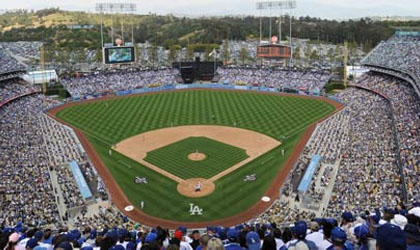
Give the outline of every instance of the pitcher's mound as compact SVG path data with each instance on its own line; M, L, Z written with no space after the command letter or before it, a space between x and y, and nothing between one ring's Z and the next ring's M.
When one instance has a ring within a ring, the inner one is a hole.
M202 153L192 153L188 155L188 159L192 161L201 161L205 159L206 159L206 155Z
M194 198L203 197L208 195L212 193L215 189L215 184L212 182L206 179L198 178L191 178L193 179L189 179L185 180L178 184L177 189L177 191L181 194L185 196Z

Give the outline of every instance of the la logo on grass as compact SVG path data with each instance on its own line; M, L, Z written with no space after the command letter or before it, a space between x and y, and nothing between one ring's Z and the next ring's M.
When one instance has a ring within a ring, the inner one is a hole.
M199 206L195 205L192 203L188 204L190 205L190 209L189 211L190 215L202 215L203 209L200 209Z

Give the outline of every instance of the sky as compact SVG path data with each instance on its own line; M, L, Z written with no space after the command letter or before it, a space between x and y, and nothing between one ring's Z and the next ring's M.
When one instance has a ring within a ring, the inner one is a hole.
M96 2L116 2L137 3L138 13L145 14L150 12L160 14L166 14L170 13L180 15L194 16L235 15L259 15L259 11L255 10L255 5L258 0L12 0L0 0L0 10L11 9L39 9L51 7L59 7L66 10L75 10L94 11ZM292 14L296 16L312 16L330 19L342 19L357 18L369 16L420 16L420 0L297 0L297 9L292 11ZM272 15L276 15L280 12L273 10ZM265 13L268 15L269 11Z

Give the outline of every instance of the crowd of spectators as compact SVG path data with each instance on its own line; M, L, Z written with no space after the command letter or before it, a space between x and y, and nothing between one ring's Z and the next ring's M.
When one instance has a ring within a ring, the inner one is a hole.
M331 78L331 74L328 72L313 70L287 70L255 68L218 68L216 75L219 83L228 84L235 84L252 86L253 85L278 88L286 88L298 90L319 91L326 85Z
M347 103L347 109L350 114L348 137L344 138L345 145L341 153L341 160L332 196L329 205L327 213L332 216L336 216L345 210L353 211L359 213L367 209L370 211L381 206L391 206L400 204L402 193L401 180L396 157L396 144L393 132L392 119L392 113L385 99L368 91L351 88L339 93L338 97Z
M293 202L294 197L298 197L297 188L303 175L304 175L307 167L310 162L313 155L318 155L322 156L321 166L325 166L325 170L321 171L322 167L317 168L308 191L305 195L309 196L312 200L311 204L313 205L321 203L326 189L328 187L331 177L332 167L340 158L340 153L342 149L346 147L346 139L348 136L348 126L350 118L349 111L345 109L318 125L311 138L306 145L288 179L284 185L282 196L275 204L257 219L261 222L275 222L279 224L287 223L293 218L297 219L310 220L315 218L316 214L312 211L306 211L301 209L298 204ZM319 177L321 180L321 185L319 188L314 184ZM292 196L292 200L288 200L288 196Z
M275 201L272 206L263 213L253 220L258 223L268 223L272 222L281 225L286 225L296 220L302 220L309 221L317 217L315 213L316 212L303 210L298 207L296 203L295 205L292 200L284 198L288 196L283 196L282 198Z
M34 64L39 62L41 55L41 50L42 42L34 42L20 41L18 42L6 42L0 43L0 50L6 50L11 54L14 56L18 57L18 59L28 65L34 65Z
M420 80L420 36L415 36L394 34L389 40L381 42L367 57L362 60L362 63L372 65L390 68L393 69L400 70L414 74Z
M77 78L62 79L62 82L72 96L85 96L99 93L112 92L145 88L145 87L161 85L172 84L176 83L175 77L179 74L177 70L173 69L163 69L165 70L147 71L139 71L129 72L124 70L113 73L98 72L90 75Z
M383 94L389 98L393 107L393 113L395 120L402 163L408 191L408 198L411 200L415 200L420 199L420 190L416 186L418 185L420 178L420 101L414 90L410 84L393 77L386 77L380 74L370 73L358 82L359 84L373 90Z
M384 98L372 92L355 88L350 88L336 95L347 105L344 109L319 125L308 142L285 186L291 186L285 193L293 197L301 195L296 189L313 155L317 154L322 157L321 164L314 175L308 192L303 195L312 199L312 205L322 201L325 191L330 185L334 185L330 196L328 206L318 214L335 218L339 217L342 212L347 210L358 214L376 209L383 206L396 206L402 204L403 190L401 177L397 162L397 142L394 135L393 118L392 109ZM272 221L279 223L285 223L291 218L311 220L316 214L300 208L298 202L292 202L283 196L271 208L258 218L263 222ZM419 156L416 141L412 139L404 139L410 143L401 154L407 156L409 164L405 169L412 201L417 200L415 184L417 179ZM404 103L401 110L413 112L403 116L418 119L419 110L409 108L417 105L415 100L410 98L410 92L405 92L404 87L399 90L405 97L398 96L398 100L408 99L412 104ZM417 133L417 128L413 121L405 119L405 123L410 126L404 128L407 134ZM332 180L333 167L338 167L337 177ZM372 83L375 80L370 78L366 80L376 86L377 81ZM319 185L314 185L319 178ZM414 93L411 92L411 97L415 98ZM402 123L397 126L401 129ZM412 149L409 153L407 148Z
M40 91L40 88L35 86L31 86L26 84L21 80L17 79L12 79L14 80L8 80L1 82L0 83L0 103L9 99L11 99L18 96L23 94L28 93L35 91Z
M242 224L232 227L209 226L205 229L189 231L185 226L179 226L175 231L160 227L152 228L143 227L138 224L128 223L123 220L116 226L104 228L98 228L93 224L81 224L74 229L70 229L64 226L55 231L48 228L32 227L28 228L23 224L19 222L9 227L2 226L2 231L0 235L0 248L8 250L17 249L32 249L36 250L51 249L71 250L75 249L132 250L158 250L163 249L178 250L301 250L369 249L386 250L407 250L420 249L420 234L419 230L420 216L420 207L417 206L409 210L397 209L390 209L383 211L366 212L359 215L347 211L342 213L339 219L327 218L315 218L309 222L299 220L288 226L280 226L275 223L255 224L256 225Z
M39 116L41 111L42 101L42 96L40 96L22 98L4 106L0 110L0 135L0 148L1 152L0 157L0 208L0 220L7 225L13 225L19 221L24 221L29 225L34 225L56 223L60 221L54 192L49 171L49 166L48 157L45 153L42 131L39 128Z
M86 207L85 202L81 196L72 173L67 163L74 161L79 163L82 171L88 182L95 184L91 186L100 188L99 193L106 193L97 176L96 170L91 165L85 152L71 129L60 124L42 112L56 103L39 94L33 94L4 104L0 109L0 122L1 128L0 135L0 207L5 208L0 210L0 221L6 224L12 224L18 221L24 221L29 225L60 224L63 218L59 215L58 206L63 203L66 209L78 207ZM20 82L3 82L0 88L0 96L2 101L39 89Z
M17 60L13 57L8 54L4 49L0 48L0 74L9 72L25 70L26 69L25 65L22 64Z
M75 161L81 163L89 160L86 154L73 131L73 130L63 125L43 114L40 114L40 123L39 125L44 137L45 147L48 148L47 153L50 167L60 174L57 175L57 180L67 208L80 207L85 205L85 203L80 193L81 192L73 192L78 189L72 173L67 164L70 162Z
M346 109L331 117L324 122L318 125L316 130L313 134L310 141L306 147L312 154L321 155L323 163L327 163L332 165L335 164L339 157L340 152L346 147L346 143L343 139L348 137L348 126L350 118L348 109Z
M125 216L116 208L113 206L100 206L98 207L98 211L94 211L93 213L89 214L83 213L75 217L72 224L76 227L80 227L84 225L89 225L96 229L101 230L108 228L112 228L122 226L134 226L133 221L130 220Z

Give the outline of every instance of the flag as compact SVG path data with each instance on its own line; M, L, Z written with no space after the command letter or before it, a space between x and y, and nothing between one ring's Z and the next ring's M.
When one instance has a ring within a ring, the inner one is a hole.
M209 55L209 57L216 55L217 55L217 52L214 48L213 50Z

